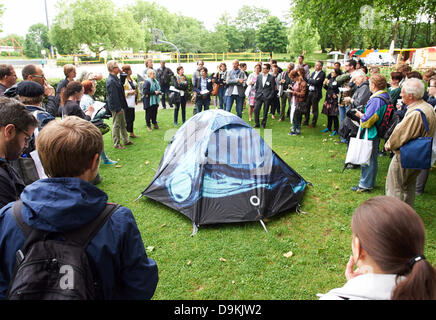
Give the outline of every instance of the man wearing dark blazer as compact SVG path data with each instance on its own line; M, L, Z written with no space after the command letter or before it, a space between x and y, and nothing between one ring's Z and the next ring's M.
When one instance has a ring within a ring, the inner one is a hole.
M310 112L312 108L313 117L312 122L310 126L311 128L316 127L319 111L319 102L322 97L322 88L326 75L324 71L322 70L323 64L321 61L317 61L315 65L315 71L313 72L308 80L308 95L307 100L308 106L307 111L305 115L305 120L303 124L308 125L310 118Z
M274 91L275 81L274 77L270 74L271 64L265 63L262 67L262 72L257 78L255 86L255 105L254 109L255 117L255 128L259 128L260 109L264 106L262 124L262 128L265 128L268 116L269 107L271 103L273 97Z
M120 140L120 134L125 146L126 145L130 145L134 143L129 140L128 134L126 128L126 123L124 113L124 111L127 107L127 102L125 96L124 89L120 79L119 80L118 75L121 71L116 60L112 60L107 63L109 74L106 82L107 98L107 105L112 114L113 120L112 136L113 140L114 147L118 149L125 149L125 147L121 145Z

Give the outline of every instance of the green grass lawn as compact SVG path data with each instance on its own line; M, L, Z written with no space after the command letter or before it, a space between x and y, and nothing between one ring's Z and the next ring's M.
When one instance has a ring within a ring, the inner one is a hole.
M351 237L350 222L354 209L365 200L376 195L384 195L385 180L390 160L387 156L379 158L379 169L376 188L371 194L357 194L350 191L350 187L357 184L360 176L360 170L342 170L346 154L346 145L339 143L339 139L320 132L327 124L326 115L320 114L317 128L303 127L301 136L288 136L289 123L268 119L267 129L272 129L272 149L305 179L313 184L306 189L301 208L307 213L286 212L266 221L267 234L259 222L218 225L200 227L197 235L191 238L192 222L183 215L159 203L144 197L136 202L134 201L152 180L168 143L173 134L173 109L160 109L158 115L160 130L146 131L143 110L136 113L135 132L139 137L124 150L113 149L110 132L104 136L106 152L111 159L118 160L120 167L101 165L100 171L103 181L98 187L107 193L110 201L129 207L133 212L142 235L147 254L157 262L160 279L153 299L304 299L317 299L316 294L343 285L345 266L351 253ZM416 198L415 208L425 223L427 236L425 256L435 265L436 257L436 196L435 172L432 171L424 194ZM243 119L248 121L248 110L244 109ZM192 116L192 108L187 108L187 117ZM288 258L283 256L290 251L294 254Z

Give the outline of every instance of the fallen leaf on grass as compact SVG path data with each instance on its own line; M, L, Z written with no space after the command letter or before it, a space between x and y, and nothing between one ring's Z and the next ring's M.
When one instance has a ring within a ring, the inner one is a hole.
M219 259L221 262L225 262L228 261L224 258L220 257Z
M328 172L332 172L332 169L328 169Z
M149 163L151 162L147 160L145 163L147 165L151 164Z
M284 257L289 258L294 254L292 253L294 252L290 251L287 253L283 254Z
M163 224L158 228L162 228L166 226L167 226L167 224Z
M148 251L152 252L154 250L154 246L149 246L145 249Z
M187 263L188 266L190 266L192 262L190 259Z
M285 151L283 154L286 156L287 154L288 156L288 152Z
M123 166L119 165L116 165L115 168L121 168Z

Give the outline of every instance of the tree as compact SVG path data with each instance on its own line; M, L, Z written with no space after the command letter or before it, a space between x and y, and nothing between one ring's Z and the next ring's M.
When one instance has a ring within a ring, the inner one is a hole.
M288 39L285 26L278 18L274 16L270 16L264 24L260 25L259 30L257 33L257 38L258 46L261 51L270 52L286 52L286 48L288 43Z
M256 34L259 29L259 26L267 22L267 20L270 15L270 10L266 9L245 5L239 9L234 24L239 31L243 35L244 41L244 50L257 48Z
M310 53L320 49L319 42L320 38L316 30L312 27L310 19L305 21L301 21L293 25L290 29L288 35L288 41L287 52L290 53L291 57L295 57L304 53Z
M41 23L33 25L29 27L28 32L25 39L24 54L28 57L36 58L37 57L42 57L41 50L45 49L49 51L50 45L47 26Z
M73 53L79 51L84 44L94 53L99 53L104 50L122 49L131 48L138 48L143 46L143 32L131 15L125 9L119 10L111 0L95 0L91 1L83 0L78 0L72 1L62 0L58 2L58 8L59 12L55 18L50 35L50 38L59 51L66 53Z

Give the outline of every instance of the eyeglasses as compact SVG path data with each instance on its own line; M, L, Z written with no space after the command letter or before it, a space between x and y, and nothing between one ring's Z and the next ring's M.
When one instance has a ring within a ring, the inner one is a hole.
M45 76L46 75L32 75L32 77L38 77L36 78L46 79Z
M30 135L24 130L20 128L15 126L17 130L25 134L26 135L25 142L27 144L29 144L30 140L31 142L32 136Z

